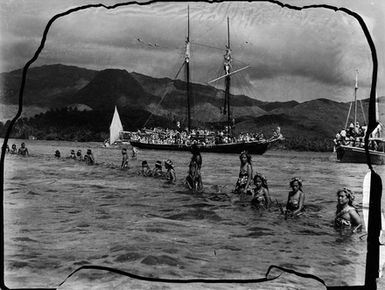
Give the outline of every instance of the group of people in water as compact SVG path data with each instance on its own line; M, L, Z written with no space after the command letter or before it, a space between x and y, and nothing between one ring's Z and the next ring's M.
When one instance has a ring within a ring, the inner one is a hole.
M8 144L7 143L6 148L6 153L15 154L28 157L29 156L29 152L23 141L20 146L18 150L16 144L12 144L11 148L10 149Z
M260 173L256 173L253 177L253 170L251 162L251 156L244 150L240 155L240 166L239 177L236 183L234 193L240 194L240 200L249 199L252 205L261 208L268 208L272 203L266 178ZM337 207L334 225L339 228L344 227L351 227L355 231L359 229L362 225L360 217L353 203L354 199L354 194L349 188L342 188L337 191ZM298 177L293 177L289 183L291 190L288 194L288 197L285 210L279 205L281 210L285 215L300 216L305 211L305 194L302 188L302 180Z
M269 191L267 179L264 175L257 172L254 176L251 160L251 156L244 150L240 155L240 164L239 175L234 188L233 193L239 196L240 202L250 202L253 207L260 209L265 209L270 208L273 204ZM359 229L362 225L360 217L353 203L354 199L354 194L349 188L343 188L337 191L337 208L334 223L336 227L350 227L355 231ZM281 211L286 217L290 216L295 217L302 215L305 211L305 199L306 195L302 187L302 180L298 177L293 177L289 183L291 190L289 191L285 209L277 202ZM202 157L197 146L195 144L190 147L192 155L188 169L188 176L183 180L189 189L195 192L201 192L203 189L202 175L201 177ZM155 167L151 170L146 160L142 162L142 169L137 173L146 177L164 177L168 183L176 184L176 175L174 166L171 160L166 160L164 164L167 172L162 172L162 161L156 161Z
M142 168L138 172L138 174L147 177L165 178L167 183L175 184L177 179L176 177L176 173L173 162L169 159L163 162L166 170L164 173L162 166L162 162L160 160L156 161L154 168L151 170L147 161L146 160L142 161ZM191 148L192 155L189 166L188 174L185 180L185 184L190 188L188 189L199 192L203 190L202 180L200 171L202 163L202 158L197 146L194 144ZM125 150L123 147L122 152L123 157L122 166L125 161Z
M240 163L239 175L234 188L233 193L239 196L239 200L243 202L250 202L252 206L259 209L264 208L269 208L273 203L269 191L267 179L264 175L257 172L254 176L250 153L244 151L239 155ZM349 188L342 188L337 191L337 208L335 218L335 227L351 227L355 231L362 226L361 219L353 203L354 199L354 194ZM302 180L297 177L293 177L289 183L291 190L289 191L285 209L277 202L281 212L286 216L299 216L303 214L305 209L305 199L306 195L302 188ZM194 192L200 192L204 189L201 175L202 159L198 145L194 143L191 147L192 155L189 164L187 177L183 180L187 187ZM175 184L177 180L175 168L172 161L169 159L164 162L165 171L163 171L162 161L156 161L154 168L150 169L149 163L145 160L141 162L141 169L137 171L137 174L146 177L164 178L168 184ZM87 149L86 153L84 157L80 149L76 151L72 149L69 156L65 158L86 162L89 165L95 165L95 159L91 149ZM23 142L17 151L16 143L12 145L11 150L7 145L6 152L12 154L18 154L24 156L29 156L28 150ZM122 148L122 158L121 169L127 169L129 161L127 148ZM136 159L138 151L133 146L132 151L132 159ZM59 150L55 150L55 158L61 158L61 154Z
M83 155L81 149L77 150L76 154L75 155L75 150L72 149L70 152L70 155L65 158L81 161L85 161L84 162L89 165L94 165L95 163L95 159L91 149L87 149L86 154ZM61 154L59 150L56 150L54 156L57 158L61 158Z

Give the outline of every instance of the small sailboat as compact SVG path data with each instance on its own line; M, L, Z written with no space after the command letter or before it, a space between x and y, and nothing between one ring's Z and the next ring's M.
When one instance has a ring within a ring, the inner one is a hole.
M225 102L223 111L227 116L226 132L222 135L218 136L213 133L204 135L200 134L194 134L196 130L192 129L191 122L191 107L190 70L190 40L189 9L188 12L188 26L185 49L185 58L183 66L185 67L186 73L187 117L187 132L188 138L185 140L172 140L172 142L157 142L154 138L154 134L150 134L139 136L130 140L131 145L143 149L171 150L182 151L190 151L192 144L196 143L201 152L228 153L239 153L245 150L252 154L262 154L267 150L269 145L283 139L279 126L274 132L274 134L270 139L262 138L254 138L251 140L244 139L238 140L232 135L233 119L231 114L230 99L230 79L232 75L246 69L248 66L242 68L237 70L231 71L231 62L232 60L230 42L230 29L229 18L227 18L227 22L228 38L224 56L224 75L209 82L210 83L223 79L225 80ZM165 132L160 132L160 134Z
M109 132L110 138L104 141L104 145L105 147L109 147L115 144L119 144L124 143L125 139L124 137L125 133L130 133L123 130L123 126L121 122L119 114L116 105L115 107L113 117L110 125Z
M349 163L367 163L367 157L364 145L364 140L366 132L360 128L357 119L357 102L358 80L358 71L356 71L355 87L354 92L354 101L351 103L345 125L345 129L338 133L335 140L335 150L338 162ZM369 135L369 154L372 164L379 165L385 165L385 140L382 136L383 125L380 122L376 129ZM354 104L354 121L348 126L351 109ZM362 115L366 124L362 103L361 102ZM378 105L376 102L376 117L378 120Z

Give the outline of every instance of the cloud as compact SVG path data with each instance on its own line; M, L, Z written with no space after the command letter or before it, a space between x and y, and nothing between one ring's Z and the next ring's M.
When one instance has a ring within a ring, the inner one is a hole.
M292 89L292 95L299 100L319 97L337 92L336 87L351 87L354 82L354 72L357 67L360 72L360 85L365 88L371 84L371 59L369 47L357 21L341 12L336 13L325 9L313 9L300 12L282 8L271 3L225 2L212 4L206 3L190 3L190 26L192 46L191 63L193 81L205 83L223 73L223 61L224 47L227 41L227 31L226 16L230 17L230 34L234 60L233 70L249 64L250 68L241 73L252 87L259 88L270 84L272 95L279 95L278 90L287 92L290 86L308 88L304 91ZM55 22L49 33L46 46L36 64L61 63L82 66L95 69L115 67L159 77L174 77L183 61L183 48L187 30L187 4L174 3L158 3L148 6L133 5L112 10L94 9L79 12L62 18ZM1 28L4 39L1 44L2 71L20 68L34 53L46 23L54 14L78 5L79 1L61 2L52 0L48 6L44 1L34 0L34 4L24 2L18 7L10 3L8 8L14 12L14 17L8 16ZM384 47L385 43L383 35L379 33L378 24L385 22L377 17L382 13L370 11L366 5L353 1L352 5L364 12L371 31L376 32L376 41ZM259 95L268 97L268 87ZM347 4L351 2L339 0L336 4ZM385 65L384 58L381 54L380 60ZM93 1L81 1L82 5ZM293 0L289 3L301 3ZM313 85L313 92L309 91ZM118 1L107 1L113 3Z

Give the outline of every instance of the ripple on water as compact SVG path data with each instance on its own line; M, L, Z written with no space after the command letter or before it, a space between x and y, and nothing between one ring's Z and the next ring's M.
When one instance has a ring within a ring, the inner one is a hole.
M18 269L23 268L29 266L29 263L21 261L10 260L6 265L6 268L11 270L12 269Z
M15 238L11 239L15 241L28 242L39 242L28 237L17 237Z
M194 210L190 210L186 212L173 215L169 216L167 216L164 218L175 220L198 220L207 219L213 221L220 221L224 220L213 211L200 209L196 209Z
M177 259L174 258L167 255L163 255L157 256L147 255L141 262L142 264L151 265L161 265L176 266L181 265L181 262Z
M114 261L119 262L129 262L138 260L144 256L136 252L129 252L120 255L115 258Z
M29 191L28 190L27 195L41 195L38 193L33 191Z

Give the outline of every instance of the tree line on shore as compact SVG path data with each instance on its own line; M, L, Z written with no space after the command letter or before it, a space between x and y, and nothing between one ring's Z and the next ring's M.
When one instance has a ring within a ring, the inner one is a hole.
M41 113L30 118L19 118L16 122L10 135L11 138L47 140L56 140L86 142L102 142L109 137L109 127L112 116L106 112L98 110L80 111L75 108L65 107L67 108L51 109L45 113ZM333 143L332 138L326 138L302 135L289 136L284 134L285 139L274 146L278 149L287 150L329 152L333 150ZM120 116L124 129L128 131L132 131L140 129L147 120L146 128L156 127L171 128L176 129L176 122L163 117L155 116L150 116L149 112L142 110L125 110ZM4 137L10 124L10 119L4 123L0 121L0 136Z

